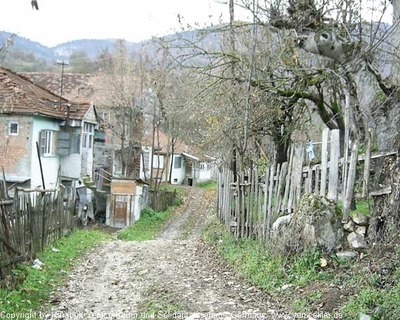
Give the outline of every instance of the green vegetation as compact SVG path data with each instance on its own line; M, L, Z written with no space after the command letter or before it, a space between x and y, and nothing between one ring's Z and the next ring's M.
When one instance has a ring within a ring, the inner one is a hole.
M90 231L86 230L75 230L69 237L65 237L55 242L52 246L60 250L56 252L49 248L45 249L42 253L38 255L38 259L44 264L42 270L33 269L29 264L21 264L13 273L14 282L19 283L16 288L10 288L0 289L0 301L1 311L8 313L27 313L40 307L47 300L54 286L61 284L67 271L73 267L77 258L83 254L86 250L98 244L102 241L107 240L109 236L102 232L94 230Z
M370 216L370 212L372 211L372 204L373 206L372 200L368 201L369 200L360 199L358 200L356 200L356 210L352 210L350 211L350 215L355 212L359 212L367 216ZM338 205L337 203L338 208L342 209L343 208L343 204L342 201L338 201Z
M400 319L400 308L398 304L400 300L400 248L396 254L390 249L377 248L377 253L371 252L366 258L350 262L338 259L334 254L328 256L324 255L316 248L291 256L281 256L275 253L272 245L249 239L235 239L218 220L214 219L204 232L204 239L213 245L225 260L242 276L254 285L267 291L269 294L286 298L290 297L289 302L291 309L296 312L315 312L321 305L325 305L330 300L329 295L340 297L337 301L333 302L328 312L340 313L343 319L354 320L359 319L359 314L364 313L370 316L372 320L385 319ZM370 264L371 260L377 265L375 271ZM327 266L322 267L322 261L327 262ZM387 256L383 255L383 251L387 252Z
M170 288L164 287L157 287L157 285L152 285L147 291L144 295L145 298L139 302L138 309L139 319L176 319L178 314L182 312L185 308L181 302L177 300L176 295Z
M118 239L128 241L144 241L154 239L168 220L173 216L176 207L180 206L183 202L183 196L185 192L185 189L169 185L161 185L160 190L172 191L176 192L176 196L174 200L173 205L169 207L166 211L159 212L155 212L152 208L146 207L142 210L140 219L131 226L121 231L118 235Z
M344 307L342 311L346 319L358 319L360 312L370 315L372 320L387 319L400 319L400 309L399 305L400 297L400 249L398 249L395 259L394 265L388 266L383 270L381 269L374 272L368 272L366 276L365 273L359 275L358 291L352 296Z
M273 249L264 244L255 240L247 239L236 240L230 232L226 232L225 228L220 222L215 219L207 228L204 234L205 240L216 246L218 251L239 273L253 284L268 291L271 294L276 294L283 285L302 285L306 283L323 279L328 275L320 270L320 261L321 255L317 248L304 252L298 256L290 257L279 256L273 253Z
M154 239L165 223L172 217L173 213L173 207L170 207L167 211L163 212L156 212L149 207L145 207L141 213L141 218L134 224L123 230L118 234L118 239L129 241L142 241Z
M212 180L208 181L207 181L199 183L196 184L196 187L206 189L216 189L218 185L216 181L210 181Z

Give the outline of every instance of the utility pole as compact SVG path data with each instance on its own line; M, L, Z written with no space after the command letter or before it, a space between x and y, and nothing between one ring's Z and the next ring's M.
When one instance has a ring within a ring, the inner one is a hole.
M63 85L64 71L64 69L66 66L70 66L69 65L68 61L62 61L58 60L57 63L57 65L61 65L61 79L60 96L60 103L59 101L60 107L60 111L62 107ZM69 117L70 109L70 105L67 105L67 110L68 108L67 115L67 121L66 125L68 126Z
M152 130L152 139L151 150L150 177L150 185L154 184L153 183L153 169L154 161L155 141L155 137L156 119L155 121L156 115L156 110L157 106L156 101L157 97L155 93L154 98L153 111Z

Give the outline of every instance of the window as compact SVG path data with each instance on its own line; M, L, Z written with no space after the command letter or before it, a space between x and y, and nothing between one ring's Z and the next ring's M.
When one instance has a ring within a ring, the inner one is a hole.
M200 170L209 170L209 166L208 163L201 163L200 166Z
M42 130L40 133L40 139L39 143L40 149L40 154L44 156L52 156L56 155L56 151L55 140L56 142L55 135L55 131L49 130Z
M175 156L174 159L174 168L176 169L180 169L182 166L182 158L179 156Z
M144 171L147 172L149 171L150 163L150 152L146 151L143 152L143 157Z
M83 129L82 148L92 148L93 144L94 129L95 125L94 124L86 123L85 121Z
M79 154L80 152L80 134L74 133L72 133L70 137L70 153L73 154Z
M154 155L153 160L153 168L163 168L164 164L163 166L164 156L160 155Z
M13 136L17 136L19 133L19 122L17 121L8 121L8 135Z

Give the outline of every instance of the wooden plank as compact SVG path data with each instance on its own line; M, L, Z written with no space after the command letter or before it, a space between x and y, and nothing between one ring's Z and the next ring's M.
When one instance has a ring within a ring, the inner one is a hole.
M290 213L291 209L289 210L288 204L289 202L291 185L292 183L291 179L292 169L293 171L294 146L291 146L291 148L288 167L288 172L286 177L286 181L285 188L284 197L282 203L283 206L286 207L287 212Z
M242 224L241 213L240 193L240 189L239 180L240 178L238 174L236 176L236 204L235 209L236 223L237 227L235 231L235 234L238 239L240 237Z
M37 188L27 189L19 187L17 187L15 188L19 191L21 191L29 193L36 192L40 193L45 192L45 193L50 192L50 193L58 191L55 189L43 189Z
M10 250L14 253L20 255L21 255L21 252L12 246L12 244L7 239L0 235L0 241Z
M304 187L304 192L306 193L310 193L312 189L313 171L311 168L311 166L308 166L307 177L305 178ZM303 169L303 173L304 175L304 171ZM303 168L304 170L304 167Z
M274 183L275 165L276 164L272 164L270 167L269 183L268 198L267 218L266 225L267 237L271 236L270 235L271 222L272 208L272 199Z
M246 216L248 228L247 229L247 237L251 237L252 227L253 229L254 203L254 172L251 168L250 170L250 174L249 179L250 184L248 188L248 192L246 192L246 210L247 218Z
M346 195L345 192L348 176L348 164L350 136L350 116L351 112L350 99L350 94L348 89L346 86L345 91L345 100L344 121L345 125L344 140L344 147L343 145L344 154L343 161L344 161L342 177L342 184L343 188L342 195L342 201L344 204Z
M293 167L291 177L290 175L291 185L289 195L288 206L287 210L288 210L289 215L295 208L301 193L302 168L303 166L304 148L301 146L296 146L295 148L293 160Z
M384 187L377 190L371 191L369 194L370 197L374 196L378 196L392 193L392 187L390 186L386 187Z
M373 159L382 158L380 157L385 157L389 156L398 155L398 150L396 149L393 149L384 151L377 152L371 153L371 154L370 158ZM366 154L360 154L362 155L358 155L358 160L360 161L364 161L366 157Z
M264 239L268 239L269 235L269 230L267 227L268 215L270 214L268 210L268 198L269 200L268 191L268 186L270 169L268 166L265 173L264 182L264 187L263 185L264 191L264 198L263 211L264 215L263 230L263 235Z
M238 182L240 186L240 191L239 195L240 203L240 210L241 230L241 234L240 232L241 238L244 238L246 234L246 222L245 201L245 187L246 186L240 185L244 183L244 173L242 170L240 173Z
M320 167L319 165L315 167L314 171L315 175L314 190L314 194L318 195L319 194L320 180Z
M367 197L369 189L370 176L371 158L371 132L369 128L365 133L365 142L366 146L365 157L364 165L363 178L363 184L362 193L363 197Z
M338 129L336 129L331 131L330 157L329 166L329 175L328 194L327 198L337 202L338 198L339 174L339 169L340 147L340 134Z
M282 189L287 177L286 176L287 174L288 162L283 162L285 163L282 163L280 172L279 179L277 183L276 189L277 189L275 201L275 207L274 211L275 213L279 213L281 211L281 207L283 195L281 194L283 189Z
M279 198L278 192L278 188L280 181L281 164L277 164L275 175L274 193L273 196L275 205L274 207L274 211L272 212L276 213L277 211L277 205L276 207L278 196Z
M295 152L295 154L297 150L296 160L297 164L296 165L296 170L295 174L293 178L295 179L294 198L293 206L294 210L296 209L300 201L302 186L302 170L304 159L304 147L300 145L296 148Z
M235 189L233 189L227 188L226 193L225 206L226 210L228 210L227 214L229 223L231 223L234 217L232 215L232 205L234 204L235 198ZM234 183L234 172L229 169L227 169L226 178L227 176L228 182L229 183ZM227 205L226 203L227 201L228 203Z
M326 193L327 174L328 168L328 152L327 154L328 146L328 142L330 129L326 128L323 130L322 141L321 162L321 176L320 195L325 197Z
M344 223L347 223L349 218L349 214L351 202L353 197L355 180L356 173L357 157L358 153L359 141L357 140L353 143L350 160L350 163L348 171L347 184L346 182L344 193L345 195L343 203L343 217L342 219Z
M1 200L0 203L0 205L11 205L15 202L12 200Z

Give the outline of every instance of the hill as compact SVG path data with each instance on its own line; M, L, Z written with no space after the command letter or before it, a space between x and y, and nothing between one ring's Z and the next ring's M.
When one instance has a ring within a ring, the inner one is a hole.
M86 39L76 40L60 44L54 47L48 47L20 36L16 36L7 48L0 53L0 65L19 72L46 71L50 71L56 68L56 60L68 60L73 53L80 52L84 52L89 60L95 60L98 55L101 51L113 49L116 39L106 39L102 40L96 39ZM10 32L0 31L0 47L13 35ZM137 43L127 42L127 47L129 51L138 51L143 43Z

